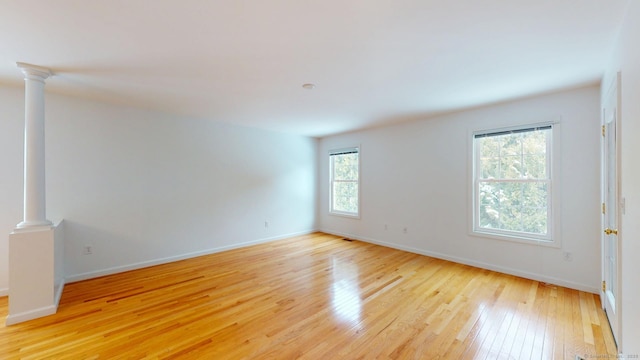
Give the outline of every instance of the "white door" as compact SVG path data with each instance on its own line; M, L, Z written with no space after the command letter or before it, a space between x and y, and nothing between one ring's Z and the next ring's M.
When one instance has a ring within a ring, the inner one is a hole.
M602 302L611 326L614 337L617 344L620 324L619 277L619 244L620 236L618 232L619 226L619 176L618 141L618 124L619 104L618 100L620 85L620 74L609 90L603 111L603 192L603 214L602 253L603 284L601 296Z

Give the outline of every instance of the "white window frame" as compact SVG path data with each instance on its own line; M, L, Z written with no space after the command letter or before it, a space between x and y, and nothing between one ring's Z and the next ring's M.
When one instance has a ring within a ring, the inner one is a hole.
M332 215L340 216L358 219L360 218L360 208L361 190L360 181L361 173L360 169L361 155L360 146L349 147L329 150L329 172L330 176L329 197L329 214ZM354 153L354 152L358 154L358 178L356 181L358 189L357 200L357 212L347 212L333 209L334 201L333 197L334 182L339 180L334 180L334 168L333 157L342 154Z
M528 123L514 126L491 128L473 131L470 137L470 184L471 192L470 213L470 234L474 236L530 244L534 244L558 248L561 247L561 225L560 170L560 121L555 121L536 123ZM522 131L526 129L547 127L551 125L551 131L547 144L547 150L548 158L547 163L548 185L547 189L549 201L547 217L548 233L544 235L539 235L522 232L506 230L481 228L479 224L479 212L480 208L478 191L479 181L479 175L476 140L476 136L485 134Z

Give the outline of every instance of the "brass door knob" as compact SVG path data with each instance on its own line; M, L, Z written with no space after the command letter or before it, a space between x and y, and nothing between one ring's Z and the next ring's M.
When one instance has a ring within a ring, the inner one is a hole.
M606 228L604 231L604 232L606 235L610 235L612 234L617 235L618 233L619 232L615 229Z

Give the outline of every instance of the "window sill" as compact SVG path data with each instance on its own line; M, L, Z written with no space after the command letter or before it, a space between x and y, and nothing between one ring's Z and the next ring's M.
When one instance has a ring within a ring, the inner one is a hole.
M561 246L559 241L555 240L548 240L522 236L510 235L506 235L488 232L474 230L470 232L471 236L488 239L511 242L512 243L516 243L539 246L542 246L554 248L560 248Z
M329 215L347 218L356 219L360 219L360 215L358 214L348 213L331 211L330 210Z

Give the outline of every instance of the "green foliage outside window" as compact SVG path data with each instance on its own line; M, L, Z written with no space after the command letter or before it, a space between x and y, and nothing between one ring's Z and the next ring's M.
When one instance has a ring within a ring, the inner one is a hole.
M550 181L549 173L548 145L551 128L542 128L480 137L476 137L476 169L477 179L476 184L477 202L476 208L478 212L477 226L482 229L493 229L541 235L547 235L549 231L548 216L549 207Z
M359 172L359 162L358 158L359 154L356 152L343 154L331 155L332 186L331 203L331 211L336 212L352 214L358 214Z

